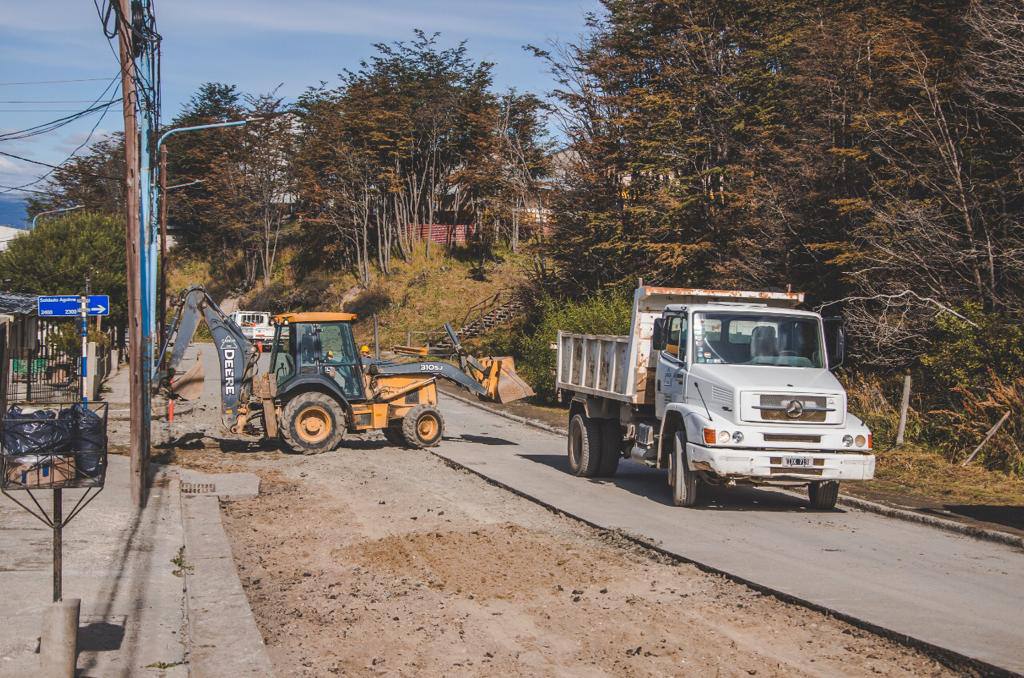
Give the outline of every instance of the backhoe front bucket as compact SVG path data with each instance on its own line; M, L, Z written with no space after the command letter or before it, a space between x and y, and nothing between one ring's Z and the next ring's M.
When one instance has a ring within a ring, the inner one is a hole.
M188 371L173 378L170 384L170 391L172 395L184 400L196 400L201 396L205 379L205 373L200 356L195 363Z
M502 403L512 402L535 395L533 390L516 372L514 358L505 356L486 358L481 361L484 365L489 367L491 363L496 362L500 363L500 370L497 374L497 383L493 390L497 402Z

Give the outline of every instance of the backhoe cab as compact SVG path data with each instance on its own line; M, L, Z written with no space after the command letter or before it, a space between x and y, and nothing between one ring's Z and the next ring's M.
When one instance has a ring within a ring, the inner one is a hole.
M168 362L168 390L172 398L193 399L201 393L202 371L199 363L183 374L176 373L201 316L210 327L220 362L222 414L225 427L235 434L254 434L279 439L293 451L312 454L336 448L346 434L380 430L390 443L416 448L433 446L441 442L445 424L437 405L437 378L444 378L484 399L507 401L531 395L533 391L516 375L511 359L487 358L478 361L464 352L452 328L446 326L453 348L447 350L448 357L458 357L462 370L444 361L378 362L361 355L352 333L353 314L327 312L285 313L273 317L275 335L268 373L258 374L258 353L233 320L224 314L201 286L185 290L163 356L174 343ZM437 354L416 350L423 357Z
M286 313L272 319L276 329L270 372L257 378L255 392L261 401L268 435L279 435L288 447L308 453L336 448L346 432L357 433L380 429L391 443L414 447L436 446L443 433L443 418L437 407L437 394L433 371L425 370L412 375L383 375L374 363L365 364L353 337L352 326L355 316L347 313Z

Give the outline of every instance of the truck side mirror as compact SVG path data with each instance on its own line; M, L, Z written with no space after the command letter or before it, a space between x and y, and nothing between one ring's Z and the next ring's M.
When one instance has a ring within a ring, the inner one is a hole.
M654 351L662 351L665 347L665 341L664 332L665 318L658 318L654 320L652 340L652 347Z
M829 370L834 370L840 367L843 363L845 358L846 344L846 333L842 318L838 317L823 318L825 334Z

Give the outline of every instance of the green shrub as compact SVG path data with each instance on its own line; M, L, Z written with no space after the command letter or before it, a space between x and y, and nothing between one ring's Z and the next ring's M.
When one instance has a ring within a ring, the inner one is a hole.
M480 352L495 355L513 355L516 359L517 372L534 388L541 400L552 401L555 396L555 362L556 352L552 347L556 341L558 331L619 335L628 334L631 314L631 297L627 294L607 293L581 301L574 301L545 297L537 304L532 323L523 323L519 327L505 328L493 333L482 345Z
M989 374L994 373L1011 380L1024 375L1024 325L1018 320L998 314L984 312L978 304L968 304L960 311L967 320L948 314L942 314L937 318L935 330L930 338L930 348L921 359L921 363L936 386L945 389L984 384L990 381Z
M1010 417L977 457L975 463L1024 476L1024 339L1024 327L1019 321L1003 315L984 312L979 305L967 305L960 311L968 320L945 314L938 318L929 351L920 359L924 372L920 388L931 408L922 438L942 450L951 461L963 459L983 438L987 430L1009 411Z

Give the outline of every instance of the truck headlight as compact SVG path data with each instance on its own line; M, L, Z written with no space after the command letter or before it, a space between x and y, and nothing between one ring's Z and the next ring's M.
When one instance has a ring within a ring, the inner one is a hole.
M854 442L854 438L851 434L847 434L842 437L842 442L845 447L851 447Z
M735 444L739 444L743 442L744 437L743 432L737 431L732 434L732 439Z
M867 441L864 435L857 435L855 439L855 443L857 447L864 447Z
M705 445L725 444L729 443L732 438L732 434L726 430L716 431L715 429L707 428L703 428L703 437Z

